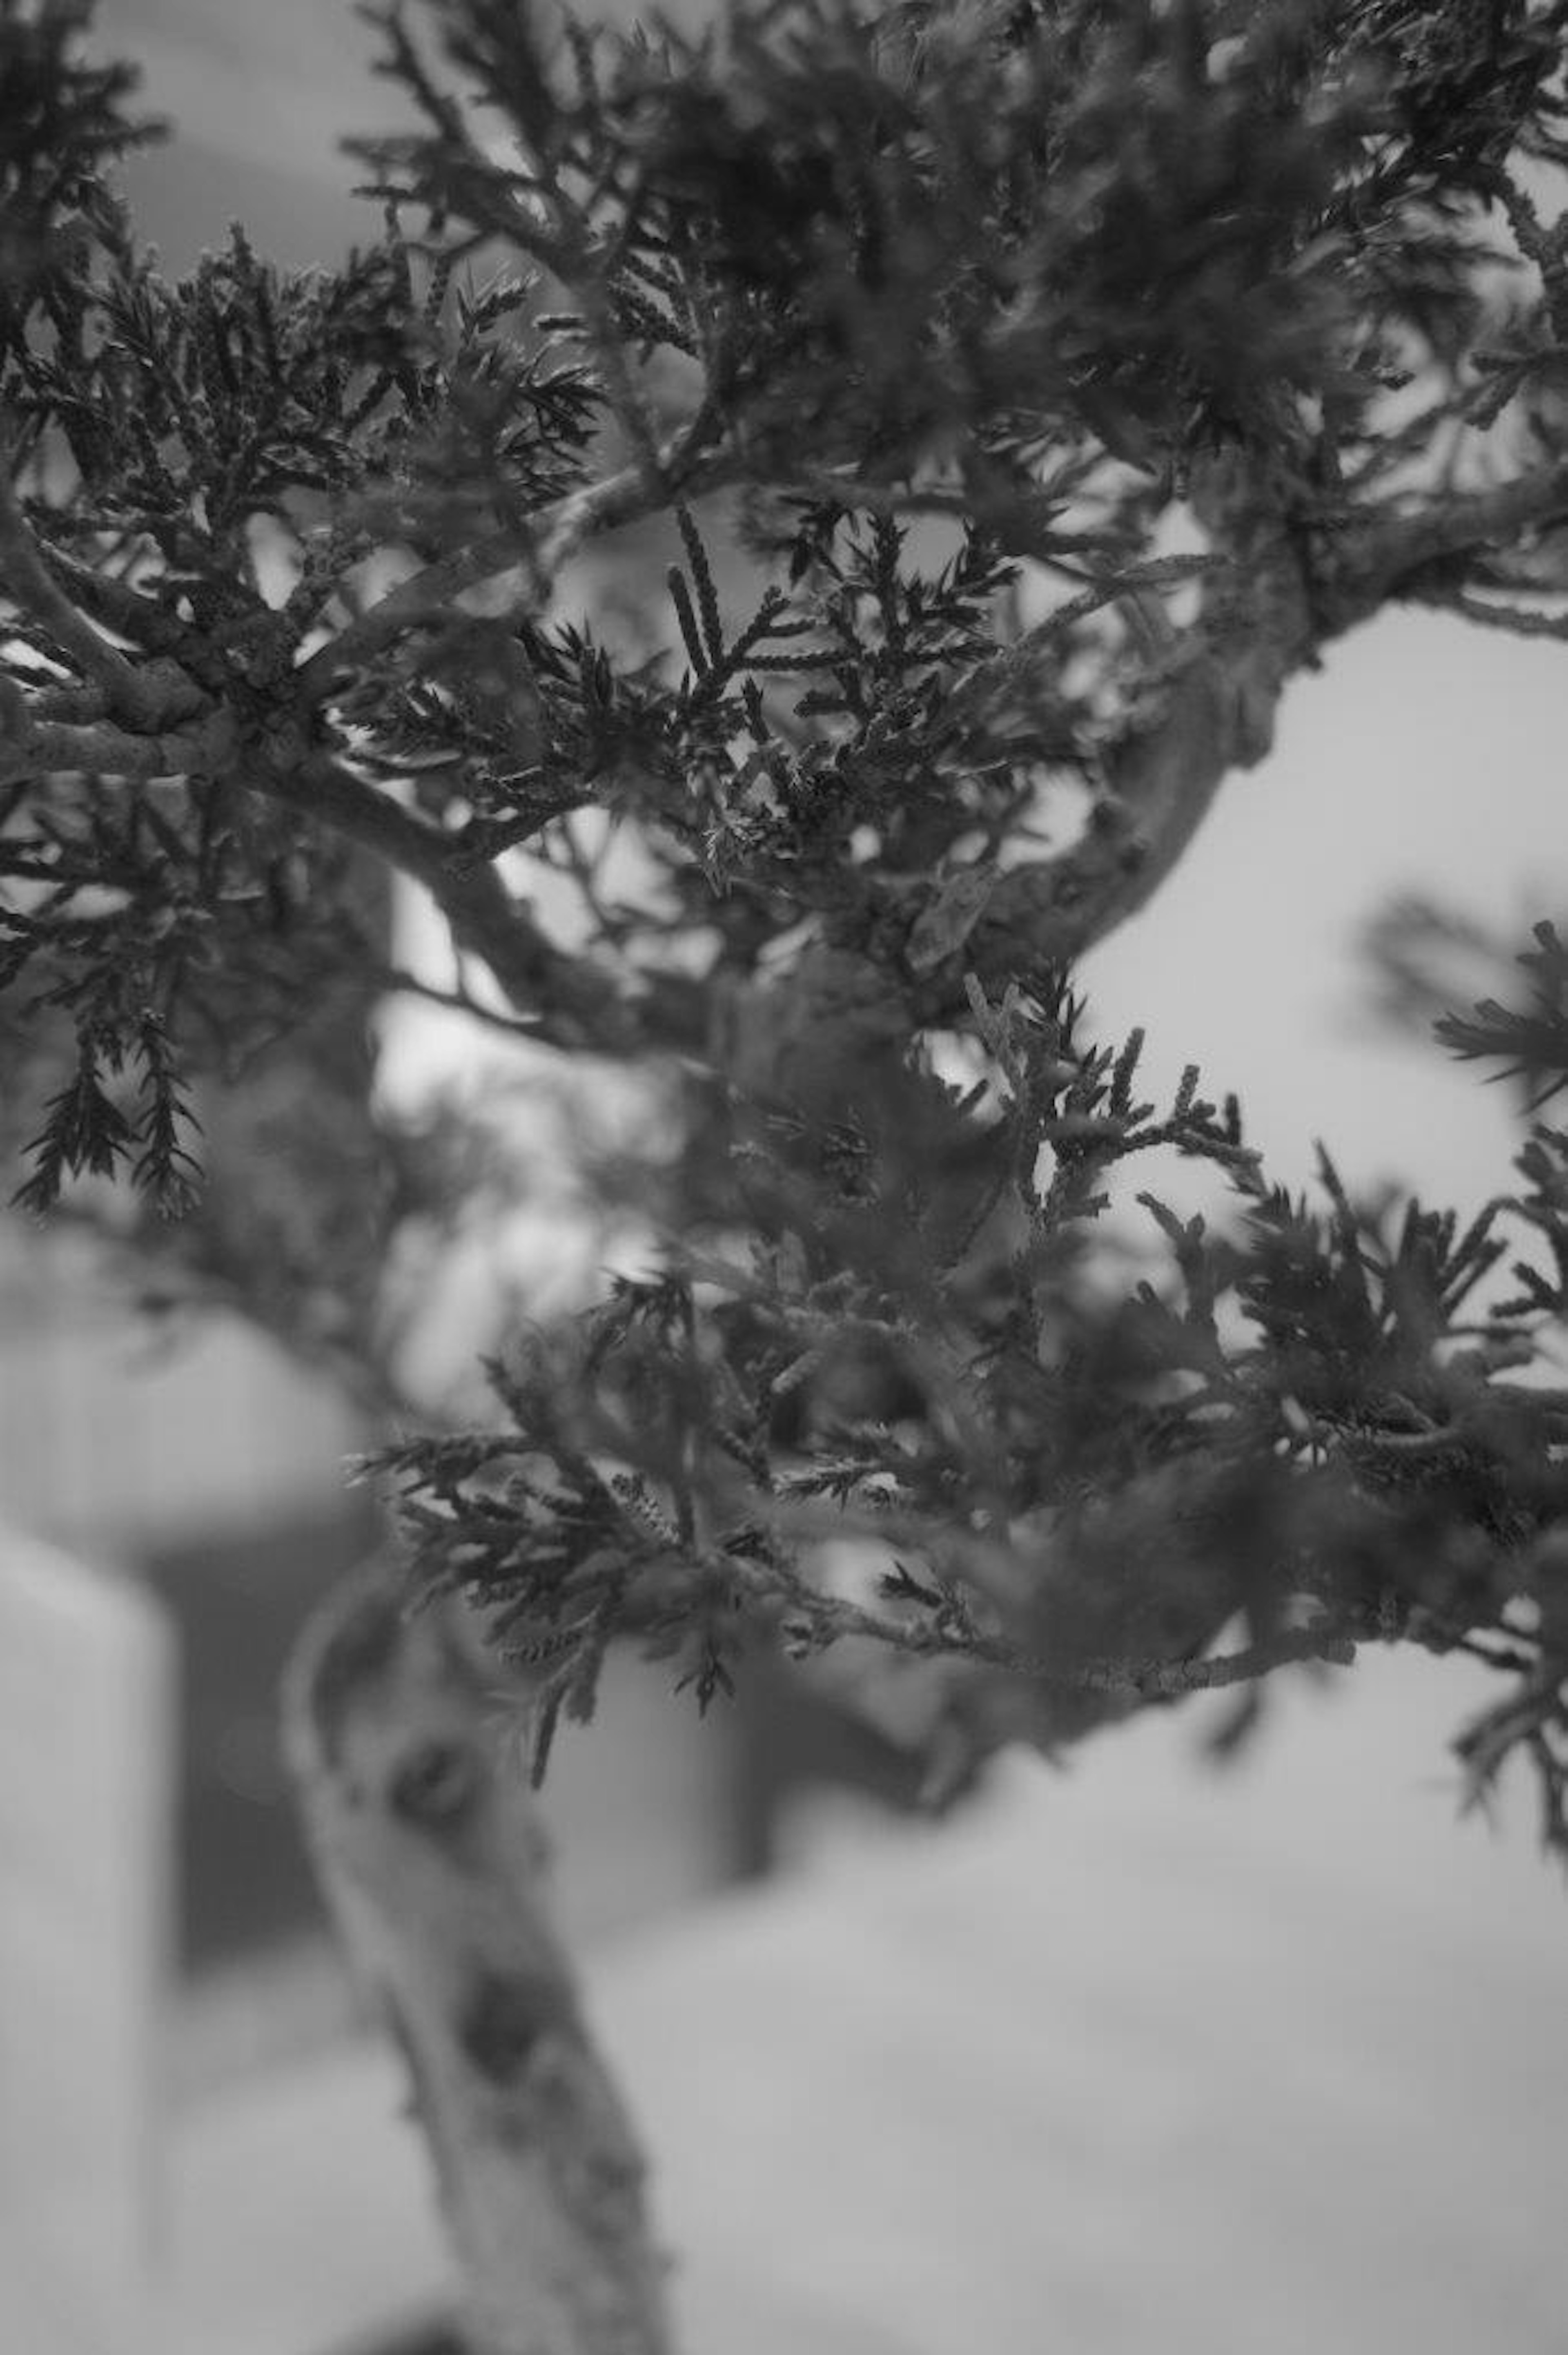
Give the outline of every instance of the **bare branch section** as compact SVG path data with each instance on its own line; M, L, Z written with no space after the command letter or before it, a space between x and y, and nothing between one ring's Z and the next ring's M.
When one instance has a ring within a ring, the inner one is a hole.
M1323 646L1403 597L1425 597L1436 571L1553 527L1568 517L1568 467L1553 464L1467 495L1452 495L1407 513L1372 518L1349 536L1327 583L1308 567L1301 546L1285 530L1266 487L1233 467L1198 502L1216 549L1229 560L1221 585L1207 594L1199 621L1152 668L1144 704L1107 758L1107 822L1059 859L1021 867L999 885L976 939L976 966L985 979L1001 978L1022 945L1037 955L1068 961L1085 953L1149 902L1188 851L1227 775L1259 765L1272 748L1278 708L1290 679L1316 662ZM1450 593L1470 619L1503 620L1465 602L1457 587Z
M26 699L13 690L0 698L0 781L69 772L108 775L127 782L143 782L184 774L221 773L234 758L235 732L230 715L217 709L197 725L164 733L138 734L108 723L84 724L34 719Z
M475 2355L670 2355L662 2261L649 2229L641 2149L584 2022L577 1984L547 1913L545 1841L524 1780L500 1754L492 1696L436 1612L409 1618L388 1582L373 1578L341 1590L305 1632L292 1663L286 1701L288 1750L320 1872L357 1966L408 2062L414 2105L434 2156L445 2212L465 2275L468 2341Z
M51 577L20 509L11 478L10 456L0 443L0 590L39 623L58 652L84 681L100 685L112 711L132 723L144 720L150 709L146 685L140 672L86 621Z

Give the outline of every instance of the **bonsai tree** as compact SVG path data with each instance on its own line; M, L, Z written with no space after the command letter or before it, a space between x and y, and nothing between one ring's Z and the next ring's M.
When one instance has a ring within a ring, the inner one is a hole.
M133 73L91 56L78 0L0 0L0 975L20 1206L93 1218L154 1295L221 1295L347 1382L384 1423L371 1466L397 1506L399 1569L330 1602L302 1641L288 1700L291 1750L330 1897L409 2055L485 2354L667 2345L637 2154L543 1912L529 1796L486 1732L498 1661L513 1667L537 1778L560 1717L588 1718L608 1646L632 1640L705 1708L768 1654L809 1678L882 1661L918 1681L921 1771L936 1805L1017 1740L1048 1751L1147 1704L1232 1687L1239 1734L1277 1669L1394 1642L1488 1661L1499 1699L1458 1740L1478 1792L1517 1753L1535 1774L1544 1843L1568 1854L1568 1397L1552 1373L1568 1297L1568 1135L1545 1117L1568 1072L1568 953L1543 909L1513 998L1441 1016L1446 1048L1523 1079L1530 1133L1484 1214L1352 1199L1325 1151L1314 1197L1287 1193L1193 1065L1168 1103L1143 1099L1139 1040L1095 1038L1074 963L1159 891L1228 774L1265 761L1290 681L1394 601L1536 636L1568 633L1563 0L745 0L707 33L597 31L511 0L368 7L403 127L355 143L375 229L336 267L280 272L237 229L185 279L165 279L113 192ZM570 1319L498 1315L481 1412L409 1400L400 1321L430 1221L469 1191L514 1191L503 1121L397 1122L375 1098L365 1020L385 994L419 987L587 1071L636 1075L638 1146L589 1155L589 1182L647 1225L646 1262ZM389 878L437 913L452 944L451 991L397 968L384 912ZM1234 1206L1213 1228L1161 1200L1160 1160L1211 1164ZM1150 1241L1136 1266L1096 1221L1133 1190Z

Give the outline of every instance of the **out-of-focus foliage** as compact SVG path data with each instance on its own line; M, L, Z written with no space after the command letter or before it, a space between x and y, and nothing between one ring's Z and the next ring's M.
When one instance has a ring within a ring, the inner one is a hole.
M390 1447L378 1461L401 1482L424 1575L480 1598L514 1656L544 1669L540 1761L557 1710L587 1713L609 1636L630 1625L709 1698L763 1631L801 1658L853 1637L948 1664L931 1720L936 1788L1003 1738L1054 1742L1122 1707L1232 1682L1244 1686L1289 1658L1344 1659L1368 1639L1464 1648L1537 1679L1539 1763L1559 1759L1552 1660L1567 1487L1568 1395L1525 1372L1568 1311L1568 1137L1538 1124L1517 1165L1516 1187L1467 1227L1417 1202L1354 1205L1324 1154L1319 1205L1272 1188L1242 1135L1237 1105L1203 1103L1193 1071L1163 1114L1136 1099L1137 1036L1114 1055L1081 1039L1082 1009L1057 986L975 1009L991 1060L990 1082L962 1092L917 1067L826 1123L777 1112L730 1127L727 1185L655 1276L624 1281L573 1330L529 1336L492 1369L503 1420L482 1434ZM1170 1273L1109 1287L1088 1233L1119 1162L1159 1147L1218 1164L1241 1203L1239 1226L1218 1233L1142 1193ZM810 1572L814 1555L850 1534L881 1569L878 1593L826 1589ZM1511 1294L1484 1308L1489 1279L1514 1249ZM1561 1838L1562 1784L1550 1778L1552 1837Z

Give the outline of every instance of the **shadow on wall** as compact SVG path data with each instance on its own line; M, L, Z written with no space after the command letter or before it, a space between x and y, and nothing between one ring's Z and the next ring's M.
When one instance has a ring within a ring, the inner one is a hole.
M370 1499L356 1496L333 1512L291 1517L264 1527L146 1548L134 1564L170 1610L180 1632L182 1709L180 1960L187 1976L236 1959L253 1949L284 1942L319 1926L322 1910L299 1831L281 1753L276 1696L287 1653L305 1615L334 1580L352 1568L381 1538L377 1515Z

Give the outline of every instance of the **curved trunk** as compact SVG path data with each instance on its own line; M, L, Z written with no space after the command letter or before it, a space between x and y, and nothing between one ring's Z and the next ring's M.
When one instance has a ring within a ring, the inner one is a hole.
M493 1689L437 1611L411 1617L389 1577L378 1573L337 1591L308 1624L290 1666L284 1705L286 1745L319 1875L355 1968L408 2061L413 2109L428 2139L465 2287L465 2328L474 2355L670 2355L662 2259L652 2240L643 2192L644 2164L621 2103L584 2026L574 1973L547 1917L545 1841L521 1767L508 1755Z

